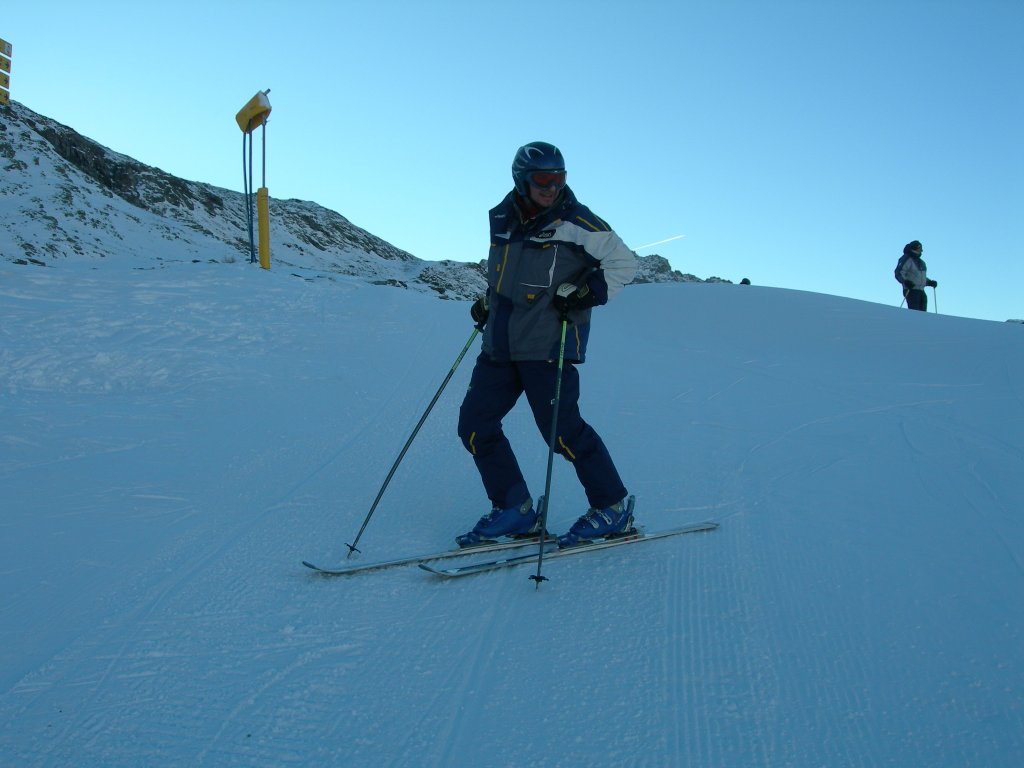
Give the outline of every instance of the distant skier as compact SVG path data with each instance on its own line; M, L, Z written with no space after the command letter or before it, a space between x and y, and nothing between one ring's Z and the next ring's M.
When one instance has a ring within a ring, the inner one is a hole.
M915 240L905 246L894 272L895 278L903 285L905 298L909 309L923 311L927 311L927 295L923 289L927 286L937 288L937 281L928 279L926 263L921 257L923 251L922 242Z
M559 404L555 450L573 464L591 507L559 540L560 547L629 530L634 522L626 503L627 492L601 438L580 415L578 363L584 363L592 307L604 304L634 278L637 258L610 226L579 202L567 185L564 157L558 148L546 142L533 142L518 148L511 167L515 187L490 213L490 248L488 262L488 291L471 306L471 318L484 330L482 347L459 415L458 434L475 462L493 508L469 532L455 538L460 547L470 546L484 539L539 532L540 518L501 422L525 391L536 424L547 441L551 432L563 312L569 320Z

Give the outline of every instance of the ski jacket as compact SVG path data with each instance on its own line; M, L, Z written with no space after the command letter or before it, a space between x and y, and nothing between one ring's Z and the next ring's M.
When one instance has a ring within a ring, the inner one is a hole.
M515 192L511 192L490 213L490 248L487 266L489 315L483 336L483 352L497 361L557 360L561 336L560 314L550 305L558 288L562 283L588 284L598 304L604 304L633 279L637 269L636 256L607 224L576 199L570 188L565 186L557 204L530 219L521 209ZM591 309L570 312L566 339L565 360L584 363L590 328Z
M920 257L909 253L903 255L898 262L895 272L895 277L902 285L909 281L916 289L923 289L928 283L926 262Z

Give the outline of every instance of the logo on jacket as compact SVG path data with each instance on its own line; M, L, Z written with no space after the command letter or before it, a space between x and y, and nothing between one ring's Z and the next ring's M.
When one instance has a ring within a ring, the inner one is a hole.
M534 239L549 239L555 236L555 232L554 228L549 230L545 230L541 232L534 236Z

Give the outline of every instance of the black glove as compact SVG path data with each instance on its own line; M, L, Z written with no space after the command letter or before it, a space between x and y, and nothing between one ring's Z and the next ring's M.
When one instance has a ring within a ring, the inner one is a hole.
M905 281L904 283L904 287L906 291L914 290L915 288L914 284L910 281Z
M552 301L552 305L560 314L565 315L572 311L588 309L598 304L598 300L587 284L578 287L571 283L563 283L558 289Z
M482 329L486 323L489 315L489 310L486 296L480 296L471 307L470 314L476 326Z
M933 280L927 280L927 284L929 287L936 288L937 286L937 281Z

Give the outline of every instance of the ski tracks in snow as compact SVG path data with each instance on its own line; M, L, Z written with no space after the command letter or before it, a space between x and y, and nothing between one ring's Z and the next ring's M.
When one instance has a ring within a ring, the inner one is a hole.
M499 589L480 602L464 622L456 621L433 605L447 585L426 583L430 596L413 619L414 623L429 630L421 638L422 658L413 661L414 667L432 678L427 700L417 699L415 706L421 713L401 739L394 753L397 765L441 766L458 765L462 747L476 737L471 731L480 724L466 703L479 700L480 694L490 686L494 671L500 664L500 647L507 634L507 626L514 614L507 609L511 588L524 589L523 581L506 578L498 578Z
M734 515L718 532L660 553L651 560L651 588L658 591L663 616L653 623L664 628L664 635L647 634L647 646L640 653L650 667L652 691L657 691L658 706L671 714L663 720L672 727L664 736L663 762L651 765L727 765L741 754L758 765L767 752L764 742L771 738L775 691L775 673L756 627L760 625L757 574L753 568L722 568L723 560L713 553L720 548L740 550L738 561L752 564L753 539L742 515Z

